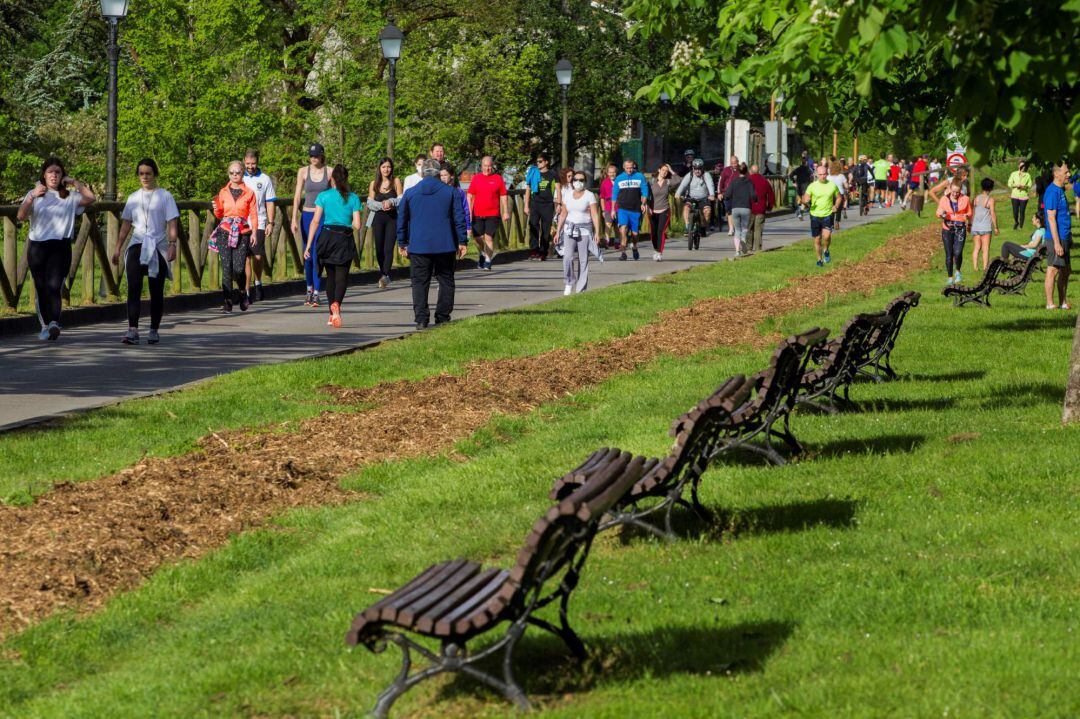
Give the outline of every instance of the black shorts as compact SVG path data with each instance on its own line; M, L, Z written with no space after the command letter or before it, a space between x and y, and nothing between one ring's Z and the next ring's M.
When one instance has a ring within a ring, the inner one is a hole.
M874 186L876 190L881 190L883 191L887 189L887 182L884 180L874 180Z
M485 235L495 237L502 224L501 218L497 216L491 217L476 217L472 218L472 229L474 237L478 238Z
M255 231L255 244L250 249L249 254L261 258L266 257L265 246L265 229L260 229Z
M887 190L891 192L895 192L899 189L899 185L898 181L893 180L889 180L887 183Z
M832 214L825 217L818 217L811 215L811 220L810 227L811 237L818 237L822 235L823 231L827 231L832 232L834 225L833 221L834 219Z
M1046 258L1047 267L1054 267L1060 269L1067 269L1071 271L1071 238L1061 243L1065 254L1060 256L1055 253L1052 238L1047 238L1044 242L1047 251Z

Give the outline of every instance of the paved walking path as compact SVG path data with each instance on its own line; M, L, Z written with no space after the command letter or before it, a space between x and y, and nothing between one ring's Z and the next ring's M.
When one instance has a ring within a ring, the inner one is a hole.
M275 363L351 350L412 332L414 328L408 280L398 280L386 291L371 285L349 287L343 310L345 326L335 331L327 327L325 306L317 311L302 305L302 295L256 303L248 312L222 316L216 309L164 316L161 344L154 346L143 344L131 347L120 344L124 323L88 325L65 330L58 342L41 342L35 335L0 339L0 431L38 422L52 417L159 392L257 364ZM497 265L489 274L471 270L457 273L455 319L548 301L562 295L561 260ZM707 236L700 251L688 252L684 238L669 242L662 263L651 261L651 245L641 247L642 260L619 262L617 253L608 252L604 264L590 263L590 290L733 258L732 242L725 232ZM770 249L808 238L809 222L790 215L767 220L764 247ZM853 211L844 228L863 223ZM889 210L873 210L870 221L893 213ZM432 312L436 290L432 287Z

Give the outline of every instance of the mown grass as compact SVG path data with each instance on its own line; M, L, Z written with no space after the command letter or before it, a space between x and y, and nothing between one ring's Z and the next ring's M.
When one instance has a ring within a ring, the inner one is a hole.
M779 469L737 459L715 466L705 476L703 501L722 517L713 527L683 516L677 545L612 532L594 550L571 608L572 621L596 654L583 668L569 662L560 646L531 630L522 645L518 672L547 717L741 716L1072 717L1080 713L1077 602L1080 597L1080 541L1075 530L1080 500L1073 469L1080 460L1080 429L1058 423L1075 313L1041 311L1037 296L996 299L993 310L953 309L939 294L940 272L929 272L902 287L923 290L924 301L909 317L894 358L903 381L854 387L857 410L833 416L799 412L792 424L811 452L805 460ZM685 359L662 358L636 374L621 376L527 416L501 419L458 447L457 455L378 465L346 480L377 498L344 506L291 512L270 529L247 533L201 561L170 566L89 618L57 617L0 645L0 712L20 716L361 716L397 670L397 657L346 649L341 639L353 613L429 564L457 555L508 565L532 521L546 508L549 483L597 446L613 444L642 453L665 453L670 420L732 373L760 368L769 353L724 349ZM416 689L397 705L397 716L515 716L508 704L467 679L440 679ZM836 329L854 312L878 308L900 288L892 286L867 297L844 296L779 321L786 332L818 324ZM650 293L642 283L622 291Z
M807 242L736 263L725 263L662 277L658 281L625 285L486 317L465 319L434 331L349 355L314 361L300 361L252 368L214 379L190 390L121 404L65 419L47 428L0 434L0 501L23 502L51 487L57 481L95 478L129 465L144 455L169 456L190 450L198 438L215 429L278 423L309 417L330 406L317 388L330 383L365 387L382 381L426 376L445 371L456 372L469 360L536 354L547 350L625 334L654 318L657 312L686 305L702 297L739 294L782 284L785 279L816 271ZM845 231L838 243L837 260L857 259L888 237L918 226L920 221L909 214Z

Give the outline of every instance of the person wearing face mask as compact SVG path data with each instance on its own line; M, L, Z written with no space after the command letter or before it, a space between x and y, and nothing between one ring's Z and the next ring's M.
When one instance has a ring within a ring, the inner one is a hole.
M179 212L173 196L167 191L157 186L158 167L151 158L140 160L137 170L141 188L128 196L122 213L118 244L113 259L113 264L119 264L121 250L130 235L125 265L128 290L127 299L128 329L122 339L123 344L139 345L138 327L140 317L143 277L147 278L150 297L150 326L147 343L156 345L159 341L159 330L164 308L164 289L166 280L172 277L170 263L176 259L179 224Z
M403 194L420 182L423 178L421 171L423 164L428 158L427 154L421 153L416 156L414 163L417 172L406 177L403 183Z
M575 291L580 293L587 289L590 246L594 238L599 236L601 226L597 200L593 193L585 189L586 175L580 171L575 171L572 177L570 188L563 190L556 233L557 241L563 246L564 295L568 295ZM575 276L574 263L575 255L578 261L578 269Z
M253 234L258 225L257 203L255 194L243 181L243 164L236 160L228 166L229 182L218 193L212 201L213 213L221 222L214 232L214 249L219 253L222 275L222 287L224 298L222 313L232 313L234 303L238 300L240 311L246 311L250 304L247 295L244 291L246 259L250 248L255 242ZM308 244L317 243L317 238L309 234ZM237 287L233 289L234 281Z
M39 335L41 340L56 340L61 332L62 287L70 268L76 216L83 214L85 207L97 200L91 189L80 181L68 176L61 160L56 157L48 157L43 164L37 184L25 197L17 212L19 222L31 220L26 255L35 290L39 320L42 328ZM76 189L73 194L68 187Z

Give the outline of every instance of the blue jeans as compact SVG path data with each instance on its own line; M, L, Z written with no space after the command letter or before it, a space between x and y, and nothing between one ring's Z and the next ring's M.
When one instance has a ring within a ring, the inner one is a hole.
M322 283L317 263L317 250L318 240L322 230L323 224L320 220L311 249L311 257L304 260L304 272L306 285L316 291L321 291ZM314 216L314 212L302 211L300 226L302 242L302 246L306 247L308 236L308 228Z

